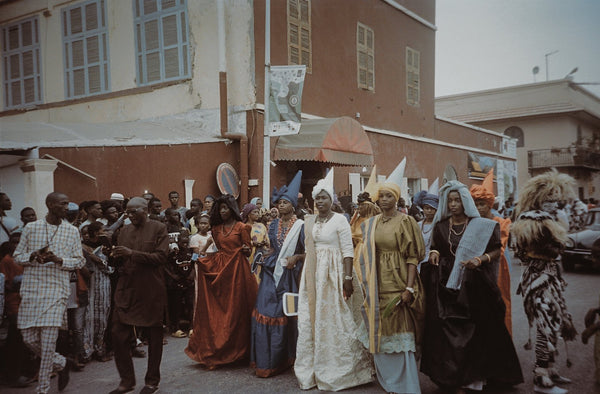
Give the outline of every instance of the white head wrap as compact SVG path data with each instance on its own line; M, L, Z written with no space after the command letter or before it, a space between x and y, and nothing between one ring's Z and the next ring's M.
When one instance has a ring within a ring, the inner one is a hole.
M312 197L314 201L315 197L322 191L324 191L328 193L333 203L334 198L333 177L333 168L331 168L325 177L317 182L317 183L314 187L312 193Z

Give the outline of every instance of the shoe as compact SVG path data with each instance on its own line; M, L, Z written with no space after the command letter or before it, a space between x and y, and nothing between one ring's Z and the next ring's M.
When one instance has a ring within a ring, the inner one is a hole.
M190 330L189 331L188 336L190 339L193 335L193 329L192 329Z
M534 392L548 394L564 394L568 393L568 390L558 387L559 386L546 387L535 385L534 386Z
M557 384L567 384L572 382L572 380L568 378L562 376L557 373L553 373L555 374L551 374L550 377L553 382Z
M141 358L145 358L146 356L146 352L142 349L135 347L137 348L132 349L132 357Z
M70 378L70 370L76 365L75 361L67 357L66 360L64 368L58 372L58 387L59 391L60 391L64 390L67 386L69 382Z
M177 338L185 338L186 336L186 334L181 330L177 330L177 331L172 333L171 336Z
M168 342L167 338L163 338L162 343L163 345L167 345L168 343Z
M140 392L140 394L150 394L158 392L159 388L157 384L156 386L150 385L145 385Z
M134 390L134 387L128 387L118 386L117 389L111 391L109 394L122 394L130 392Z
M14 388L22 388L27 387L34 381L32 378L28 378L24 376L21 376L11 383L9 383L9 387Z

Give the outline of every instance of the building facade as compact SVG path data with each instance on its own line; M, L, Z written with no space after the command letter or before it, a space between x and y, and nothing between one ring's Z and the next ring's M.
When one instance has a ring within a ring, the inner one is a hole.
M577 180L579 198L600 197L600 98L569 79L563 79L442 97L436 98L436 112L446 117L508 135L517 139L518 183L522 184L530 178L553 167L572 176Z
M469 183L478 178L469 176L470 155L481 155L499 162L514 162L514 155L504 147L511 139L500 133L435 116L434 98L435 1L366 0L271 0L271 65L304 64L308 67L302 100L303 134L308 129L322 133L321 144L310 147L336 154L319 158L284 153L285 137L270 138L271 165L263 159L265 16L265 0L93 0L71 1L0 1L2 97L0 103L0 187L16 202L14 211L28 204L43 212L43 198L48 190L63 190L75 201L106 198L114 191L133 197L147 190L165 200L169 191L178 190L186 200L220 192L214 174L220 163L230 163L240 174L240 200L262 195L264 165L270 166L270 185L280 187L299 169L304 169L303 191L306 195L328 168L335 167L335 189L340 196L356 196L375 164L380 179L384 179L405 156L407 161L403 191L405 197L427 187L451 166L462 182ZM349 124L365 144L366 154L356 162L350 129L319 129L315 124ZM290 143L292 153L301 154L297 144Z

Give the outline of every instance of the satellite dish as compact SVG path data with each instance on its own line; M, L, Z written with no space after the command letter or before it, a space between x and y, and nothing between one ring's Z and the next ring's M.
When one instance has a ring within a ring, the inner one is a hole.
M452 180L458 180L457 174L456 171L452 165L447 165L443 175L443 179L444 183L445 183Z
M537 66L533 67L532 71L534 75L535 75L539 73L539 68L540 67Z

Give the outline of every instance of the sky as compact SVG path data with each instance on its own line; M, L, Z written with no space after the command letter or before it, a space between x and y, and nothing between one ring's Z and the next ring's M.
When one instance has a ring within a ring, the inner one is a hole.
M575 83L599 83L595 85L582 85L600 98L600 0L436 0L436 74L435 93L436 97L460 93L546 81L546 54L559 51L548 56L548 80L562 79L576 67L578 71L572 75ZM535 79L532 71L535 66L540 67Z

